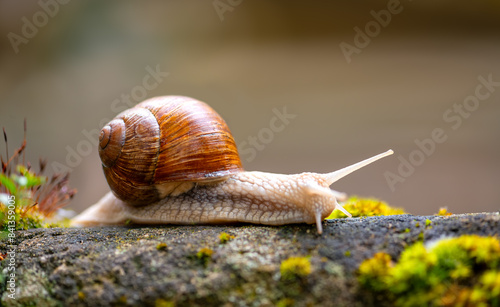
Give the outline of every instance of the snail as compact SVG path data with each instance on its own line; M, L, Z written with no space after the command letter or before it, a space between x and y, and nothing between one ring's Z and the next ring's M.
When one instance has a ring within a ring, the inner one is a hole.
M78 226L111 225L124 224L128 221L141 224L208 224L241 222L271 225L298 223L316 224L318 233L322 234L322 221L337 208L352 217L336 200L345 198L345 194L329 189L334 182L356 170L393 153L392 149L334 172L324 174L307 172L299 174L287 175L253 171L244 171L238 153L235 142L227 125L217 112L205 103L192 98L180 96L163 96L146 100L119 114L101 130L99 138L99 152L104 173L111 190L99 201L74 218L73 225Z

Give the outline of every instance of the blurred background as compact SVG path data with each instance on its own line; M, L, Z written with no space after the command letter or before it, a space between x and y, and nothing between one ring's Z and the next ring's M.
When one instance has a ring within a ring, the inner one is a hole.
M55 167L71 170L71 186L79 190L70 208L80 211L92 204L108 191L99 161L95 140L102 125L130 104L159 95L186 95L207 102L221 114L233 132L246 169L280 173L323 172L333 171L391 148L396 154L340 180L331 187L354 195L378 197L413 214L434 214L442 206L454 213L498 211L500 205L500 86L482 87L481 92L487 99L460 109L481 83L479 77L500 83L500 5L498 1L311 1L250 1L228 0L204 1L80 1L56 0L20 1L0 0L0 123L7 131L11 151L22 143L23 119L27 117L28 129L27 159L36 163L40 156L48 158L50 171ZM431 138L435 128L441 129L447 138L427 156L414 142ZM271 130L271 121L279 113L289 113L281 129ZM252 145L249 138L257 139L258 145ZM409 161L411 168L404 167L402 161Z

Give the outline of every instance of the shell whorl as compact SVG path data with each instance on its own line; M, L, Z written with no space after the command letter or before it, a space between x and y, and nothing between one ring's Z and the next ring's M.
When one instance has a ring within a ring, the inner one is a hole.
M225 122L211 107L200 101L191 98L179 96L164 96L147 100L121 113L101 130L99 144L99 151L105 175L111 189L116 196L126 202L135 205L147 204L162 198L165 190L173 189L164 185L178 185L185 182L207 182L220 180L243 170L234 140Z
M115 119L102 128L99 138L99 151L102 163L104 166L109 167L113 166L120 154L125 141L125 123L120 119Z

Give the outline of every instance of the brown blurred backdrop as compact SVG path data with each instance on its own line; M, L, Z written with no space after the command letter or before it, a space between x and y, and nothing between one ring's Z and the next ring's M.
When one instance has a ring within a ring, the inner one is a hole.
M0 0L0 126L6 127L11 150L22 142L23 118L28 120L28 159L34 162L41 156L72 169L71 185L80 190L70 207L80 211L99 199L108 189L102 173L96 147L88 148L88 134L95 135L105 119L111 119L125 104L123 95L134 97L174 94L191 96L209 103L225 118L242 150L245 169L284 173L332 171L391 148L397 153L339 181L332 188L353 194L378 197L415 214L433 214L443 205L455 213L499 210L500 204L500 86L481 89L480 95L489 95L475 106L473 97L481 75L500 83L500 4L496 1L363 1L229 1L78 1L58 0L20 1ZM428 155L422 154L415 141L431 138L433 129L441 129L447 138ZM268 135L271 119L284 109L295 117L281 130ZM158 70L155 88L144 89L143 80L150 70ZM357 48L348 62L341 48L343 42ZM412 170L402 169L400 158L419 164ZM399 177L400 183L387 184L387 171ZM257 137L260 151L248 144L249 137ZM459 110L467 99L473 111ZM72 150L79 156L70 158Z

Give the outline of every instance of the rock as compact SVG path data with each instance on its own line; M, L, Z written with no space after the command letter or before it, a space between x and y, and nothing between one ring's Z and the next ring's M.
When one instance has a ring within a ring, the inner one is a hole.
M208 226L148 226L36 229L16 233L16 252L15 256L16 288L15 300L10 298L6 289L8 258L1 262L2 275L0 289L1 301L4 306L98 306L123 305L176 306L276 306L334 305L343 306L363 306L357 289L356 270L360 263L377 252L387 252L396 260L405 247L421 240L426 241L465 234L500 235L500 216L497 212L447 216L423 216L403 215L330 220L323 221L324 235L317 235L315 225L291 225L274 227L257 225ZM294 256L308 257L311 267L310 273L297 274L293 279L284 279L279 271L282 261ZM235 237L223 244L219 237L222 232ZM0 251L4 252L11 247L5 241L0 244Z

